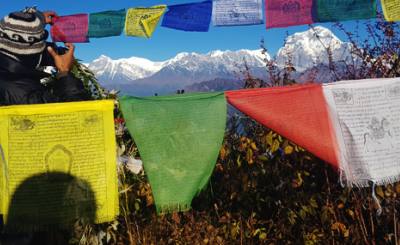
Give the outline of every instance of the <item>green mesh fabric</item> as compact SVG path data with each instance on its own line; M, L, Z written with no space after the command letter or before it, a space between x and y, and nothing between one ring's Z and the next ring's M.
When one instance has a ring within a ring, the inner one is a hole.
M127 127L138 147L152 190L156 207L158 213L166 213L176 211L184 211L189 209L193 198L207 183L214 168L224 136L226 120L226 100L223 93L201 93L197 94L187 94L172 96L165 96L141 98L135 97L123 97L120 102Z

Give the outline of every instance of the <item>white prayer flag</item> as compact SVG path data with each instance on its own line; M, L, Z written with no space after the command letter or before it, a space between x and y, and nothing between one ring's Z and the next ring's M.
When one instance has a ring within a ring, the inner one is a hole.
M245 25L254 25L263 23L262 4L262 0L213 0L213 10L212 17L214 26L222 26Z
M339 147L339 165L344 174L348 186L355 186L364 187L369 186L371 182L378 185L392 183L400 180L400 78L393 78L389 79L373 79L337 82L323 85L323 90L330 113Z

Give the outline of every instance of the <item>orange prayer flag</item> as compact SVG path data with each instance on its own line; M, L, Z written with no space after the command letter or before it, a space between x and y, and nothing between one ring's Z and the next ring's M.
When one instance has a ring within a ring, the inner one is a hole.
M323 160L328 162L335 167L339 168L337 156L338 149L333 128L328 111L321 85L317 84L311 84L307 85L301 85L282 87L243 90L237 91L227 91L226 95L228 102L241 111L258 122L271 129L312 153Z

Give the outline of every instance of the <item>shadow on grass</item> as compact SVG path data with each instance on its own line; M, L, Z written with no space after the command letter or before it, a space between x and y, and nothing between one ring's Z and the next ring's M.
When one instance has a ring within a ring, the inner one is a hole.
M95 196L89 184L83 180L61 172L49 172L32 176L19 185L13 194L9 207L9 211L3 229L1 244L16 244L18 239L22 239L27 238L28 242L22 244L68 244L68 239L70 235L73 224L78 218L92 224L95 218L96 210Z

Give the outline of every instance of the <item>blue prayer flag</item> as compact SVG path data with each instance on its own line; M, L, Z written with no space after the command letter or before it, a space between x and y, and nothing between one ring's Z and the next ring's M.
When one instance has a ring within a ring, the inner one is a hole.
M183 4L168 6L168 12L164 16L162 24L163 27L166 27L186 31L207 32L211 21L212 7L212 1L205 1L203 2L195 3Z

